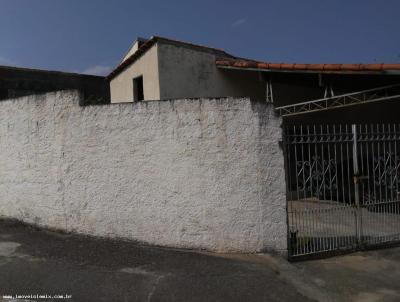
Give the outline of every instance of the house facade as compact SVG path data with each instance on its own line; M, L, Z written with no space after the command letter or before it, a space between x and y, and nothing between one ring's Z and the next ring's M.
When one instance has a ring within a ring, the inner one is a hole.
M250 97L250 110L260 116L257 107L269 108L268 112L257 122L261 129L276 119L273 126L261 135L259 142L261 147L256 153L265 157L259 167L271 167L269 160L274 154L283 154L282 169L272 169L278 176L284 170L286 187L286 217L270 217L264 221L287 222L287 251L290 259L301 259L314 256L331 255L340 252L399 243L400 202L399 198L400 176L400 64L304 64L263 62L235 57L223 51L182 42L154 37L140 45L140 40L132 48L119 66L109 76L112 102L183 98L191 106L187 98L243 96ZM239 128L228 126L224 132L235 129L228 141L237 136L238 130L255 119L241 116L238 120ZM262 199L265 204L274 204L281 199L274 194L283 188L271 191ZM273 186L269 175L263 175L261 188L269 189ZM278 133L276 141L271 145L265 143L281 125L284 131ZM241 151L240 162L247 160L250 154L247 147ZM271 227L267 225L267 234L261 235L277 237ZM242 193L249 194L248 186L239 186ZM278 150L269 150L272 145L280 146ZM225 98L228 102L233 102L233 98ZM244 213L242 206L238 212ZM269 208L265 213L272 214ZM192 117L191 122L199 120Z
M125 55L118 66L107 77L110 85L111 103L153 100L214 97L249 97L253 100L271 102L277 107L349 93L400 83L400 64L305 64L271 63L242 58L231 55L223 50L170 39L154 36L149 39L138 38ZM354 122L354 112L362 113L357 116L362 117L361 121L376 122L376 111L383 115L390 116L390 120L398 120L393 114L398 104L380 104L365 104L361 107L355 107L351 109L331 111L325 114L309 115L305 117L296 117L296 122L304 122L330 119L335 122Z
M110 83L111 103L150 100L211 97L224 97L228 96L239 97L249 96L254 99L262 99L265 94L265 82L260 78L258 73L249 74L245 72L224 70L217 68L215 61L219 59L236 58L222 50L159 37L153 37L143 43L143 38L136 41L120 64L108 77Z
M400 223L400 64L277 64L237 58L221 50L157 37L147 40L138 38L117 67L107 78L110 83L112 102L120 104L89 103L96 106L81 107L94 92L102 93L103 78L51 72L0 69L0 111L0 137L2 141L0 184L0 215L51 228L113 238L118 237L171 247L197 248L223 252L258 252L272 250L286 254L292 259L333 254L340 252L399 243ZM34 94L62 90L39 95Z

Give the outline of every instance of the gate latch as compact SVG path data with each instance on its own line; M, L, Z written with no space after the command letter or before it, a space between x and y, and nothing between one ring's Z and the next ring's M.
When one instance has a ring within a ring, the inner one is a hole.
M353 178L354 184L360 183L361 181L369 179L369 177L368 176L364 176L354 175Z

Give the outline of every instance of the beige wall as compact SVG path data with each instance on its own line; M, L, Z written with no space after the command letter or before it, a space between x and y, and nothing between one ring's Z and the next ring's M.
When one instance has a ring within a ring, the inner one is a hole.
M258 73L249 71L225 70L218 69L215 64L216 55L212 53L201 51L186 47L163 43L158 44L158 50L160 81L160 93L161 99L171 99L193 97L224 97L228 96L239 97L250 97L254 99L263 99L265 94L265 82L259 80Z
M260 80L258 73L254 71L222 70L218 69L215 64L216 55L214 53L202 51L183 46L158 42L140 58L111 81L110 86L112 103L133 101L133 78L143 75L144 91L144 99L149 100L191 98L208 97L249 97L256 100L263 100L265 95L265 82Z
M127 53L124 57L121 62L125 61L128 58L138 50L139 46L139 41L136 41L131 47Z
M112 103L127 102L133 102L133 79L139 76L143 75L144 91L144 100L159 100L160 98L159 76L158 67L158 56L157 52L158 46L157 43L135 62L110 81L111 101Z

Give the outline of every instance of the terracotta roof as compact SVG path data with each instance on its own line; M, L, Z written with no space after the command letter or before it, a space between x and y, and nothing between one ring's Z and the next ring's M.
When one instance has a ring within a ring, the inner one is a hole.
M216 63L217 67L225 68L246 69L254 69L276 71L296 72L341 73L384 73L388 71L400 71L400 64L323 64L309 64L287 63L277 63L265 62L235 57L223 51L225 50L194 44L157 36L153 36L141 45L137 51L120 64L106 77L109 81L124 70L144 54L155 44L160 41L161 42L183 46L214 53L218 58L215 63Z
M212 52L218 56L224 58L235 58L235 57L225 52L224 50L205 46L171 39L157 36L153 36L148 40L141 45L139 49L124 61L115 68L107 77L108 80L110 80L120 73L138 59L144 54L157 42L161 42L183 46L184 46L204 51Z
M277 71L317 72L337 72L341 73L350 72L382 72L396 70L394 71L400 70L400 64L329 64L308 64L286 63L273 63L235 58L237 59L218 58L216 62L217 67L224 67L242 69L255 69Z

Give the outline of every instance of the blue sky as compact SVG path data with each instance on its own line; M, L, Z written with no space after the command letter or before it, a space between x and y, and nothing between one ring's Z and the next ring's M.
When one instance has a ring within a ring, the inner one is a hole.
M106 74L117 64L132 42L138 36L146 37L157 35L169 37L224 49L234 55L275 62L320 63L347 63L400 62L400 0L308 0L220 1L216 0L186 1L168 0L160 1L144 0L140 1L128 0L0 0L0 65L11 65L44 69L100 74Z

